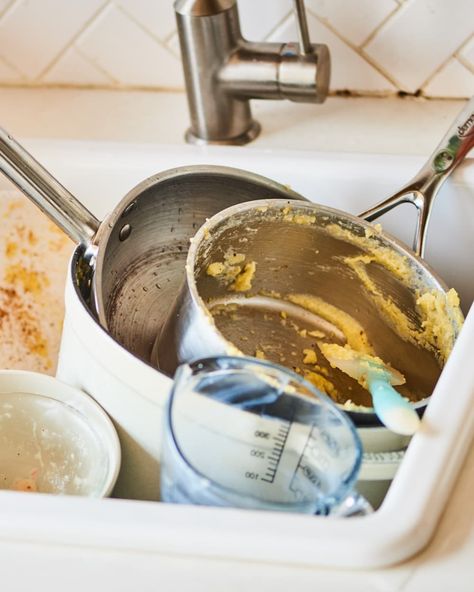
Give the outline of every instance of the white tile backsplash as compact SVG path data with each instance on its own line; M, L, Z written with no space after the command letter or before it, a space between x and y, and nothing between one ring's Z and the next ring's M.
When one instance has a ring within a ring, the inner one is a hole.
M25 77L4 60L5 59L0 58L0 80L5 82L12 83L20 83L25 81Z
M96 85L100 86L112 84L116 81L105 71L101 69L90 60L85 57L76 47L70 47L48 71L42 79L47 83L69 84Z
M78 1L50 0L19 0L8 10L0 21L0 55L5 57L9 63L13 65L30 80L35 80L71 42L77 34L94 15L105 0L82 0Z
M387 78L383 76L376 70L354 50L346 44L312 14L308 14L308 26L311 37L315 42L327 44L331 50L331 90L336 91L342 91L352 89L363 89L370 92L397 91ZM272 41L286 42L298 40L294 19L291 16L268 38Z
M473 0L412 0L403 4L397 12L378 32L365 48L365 52L396 80L401 89L408 92L415 92L443 66L472 33L474 25L474 9Z
M120 85L141 86L162 86L181 87L183 83L181 68L179 61L161 44L150 34L132 20L115 4L109 4L91 26L86 29L77 41L77 45L83 55L103 70L108 72Z
M291 6L288 0L239 0L238 4L239 10L242 33L245 38L254 41L262 41L286 18L291 8Z
M8 6L12 4L13 0L0 0L0 15L6 10Z
M0 85L20 84L116 87L182 88L183 80L172 0L0 0ZM474 93L474 15L473 0L306 0L309 25L313 41L327 43L331 49L333 70L331 91L348 90L363 94L391 94L401 91L439 97L466 97ZM296 39L291 0L238 0L244 37L253 40L289 41Z
M147 0L116 0L115 4L120 7L153 35L160 40L166 40L175 30L175 18L172 0L157 0L153 1Z
M460 59L468 65L474 72L474 35L464 46L460 51L459 54Z
M356 46L362 45L388 16L398 8L398 3L394 0L306 0L306 4L307 8L322 20L324 20L344 38Z
M426 91L430 96L437 97L442 97L459 98L474 95L474 77L470 71L461 63L455 58L451 58L447 64L440 70L426 86Z

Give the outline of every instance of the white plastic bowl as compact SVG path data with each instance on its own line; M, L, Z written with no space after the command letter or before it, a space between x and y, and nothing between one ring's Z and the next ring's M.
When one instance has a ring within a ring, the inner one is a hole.
M118 437L112 422L100 406L88 395L61 382L53 377L31 372L5 370L0 372L0 489L46 493L104 497L112 492L120 468L121 454Z

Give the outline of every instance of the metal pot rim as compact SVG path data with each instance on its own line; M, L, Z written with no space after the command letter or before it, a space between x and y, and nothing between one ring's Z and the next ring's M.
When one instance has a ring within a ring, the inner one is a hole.
M284 199L264 199L238 204L227 208L219 212L207 220L199 229L191 240L186 262L186 284L193 303L204 315L212 320L213 329L227 349L236 348L234 344L228 340L224 336L215 325L211 315L204 301L198 292L194 274L195 263L199 248L206 235L220 225L222 221L229 218L235 214L259 208L281 208L287 205L319 214L336 216L364 229L373 229L373 225L361 218L340 210L313 202L288 200ZM445 293L449 290L445 283L429 265L426 261L416 254L403 243L388 233L384 231L377 235L390 247L410 260L410 265L421 269L432 278L439 289ZM376 417L370 407L366 410L350 411L351 415L363 421L367 416ZM423 411L430 399L430 396L412 404L417 411Z
M126 215L134 206L136 198L155 185L177 178L181 178L193 175L201 176L212 175L263 183L271 188L281 191L282 185L264 176L238 168L219 165L187 165L170 168L150 176L131 188L99 225L99 229L93 239L92 244L87 245L88 251L87 255L94 267L94 276L93 281L95 288L93 292L94 298L94 307L103 326L108 330L106 307L102 293L103 277L106 272L103 265L108 244L111 234L120 223L121 218L125 218L122 224L126 224ZM302 196L288 188L285 188L292 199L299 200L306 200ZM97 291L97 285L100 289L100 297Z

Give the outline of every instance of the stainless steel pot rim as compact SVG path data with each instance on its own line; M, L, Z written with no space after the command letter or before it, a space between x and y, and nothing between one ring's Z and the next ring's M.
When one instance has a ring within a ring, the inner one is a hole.
M119 225L122 218L125 226L127 213L131 211L135 204L135 200L148 189L152 188L155 184L192 175L205 177L209 175L225 177L260 183L264 182L268 187L281 190L282 185L262 175L237 168L217 165L198 164L200 165L188 165L171 168L153 175L145 179L129 191L125 195L114 208L112 212L105 217L91 243L88 247L87 255L95 269L94 274L94 282L96 286L102 286L104 270L103 261L107 248L98 248L99 242L106 245L113 230ZM98 296L97 291L94 291L94 300L93 305L104 327L108 328L104 299ZM306 198L286 187L284 188L292 199L304 201Z
M302 201L297 202L281 199L264 199L235 205L219 212L202 225L191 241L186 262L186 278L190 295L195 305L202 309L213 325L213 329L228 346L229 351L235 350L235 345L228 341L215 325L206 304L199 294L194 275L194 265L200 244L207 234L212 232L223 220L233 215L260 208L276 208L280 209L291 204L293 209L306 210L310 212L317 210L320 215L340 216L354 224L366 229L373 229L373 224L353 215L340 210L312 202ZM434 279L440 290L447 292L448 288L446 284L437 274L421 257L417 255L402 242L384 231L379 236L390 246L402 255L408 257L413 266L421 266ZM361 408L356 411L350 410L350 414L363 420L364 416L375 416L372 408ZM411 404L419 413L423 412L430 399L430 396ZM337 405L343 409L344 405Z

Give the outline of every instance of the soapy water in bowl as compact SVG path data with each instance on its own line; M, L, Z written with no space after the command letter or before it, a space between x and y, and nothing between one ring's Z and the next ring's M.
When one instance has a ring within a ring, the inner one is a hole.
M2 394L0 398L0 489L60 494L91 495L101 486L103 468L107 463L101 443L80 412L66 404L46 396L26 393L15 392Z

